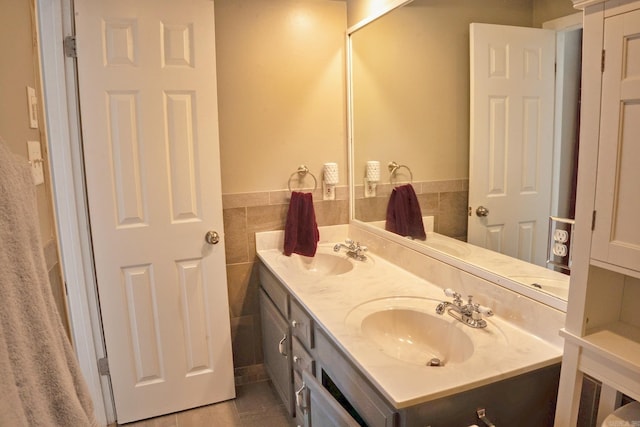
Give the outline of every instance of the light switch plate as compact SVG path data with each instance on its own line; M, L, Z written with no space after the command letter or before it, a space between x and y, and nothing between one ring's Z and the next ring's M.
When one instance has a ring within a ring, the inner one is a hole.
M27 141L28 151L28 157L30 162L32 175L33 179L35 185L44 184L43 162L40 143L39 141Z
M36 92L34 88L27 86L27 100L29 119L30 128L35 129L39 128L38 127L37 100Z

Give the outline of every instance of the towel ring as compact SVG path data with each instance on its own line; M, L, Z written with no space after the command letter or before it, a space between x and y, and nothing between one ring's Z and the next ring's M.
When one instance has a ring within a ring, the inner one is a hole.
M413 180L413 175L411 170L408 166L404 165L398 165L398 163L394 161L393 161L388 164L388 169L390 173L390 178L389 180L390 184L393 184L393 178L395 175L398 169L405 168L409 172L410 176L410 181L412 184Z
M312 191L315 191L317 188L317 180L315 176L311 173L306 165L300 165L295 172L290 175L290 177L288 181L288 188L290 192L292 192L291 183L292 178L296 175L298 175L299 179L304 178L307 174L311 176L312 177L314 182L314 186Z

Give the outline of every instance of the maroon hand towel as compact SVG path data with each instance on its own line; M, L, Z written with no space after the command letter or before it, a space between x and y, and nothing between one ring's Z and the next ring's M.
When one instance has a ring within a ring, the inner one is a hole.
M427 239L422 219L422 215L416 194L411 184L407 184L394 188L390 197L387 209L385 229L397 234L423 240Z
M292 192L290 203L285 226L284 249L284 254L288 256L295 253L305 256L312 257L315 255L319 238L319 233L314 210L312 194L308 193Z

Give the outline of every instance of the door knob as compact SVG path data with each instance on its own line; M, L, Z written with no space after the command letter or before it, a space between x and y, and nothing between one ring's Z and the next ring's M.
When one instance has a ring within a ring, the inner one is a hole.
M215 231L208 231L205 236L205 241L209 244L213 245L219 243L220 239L220 238L219 234Z
M488 216L489 212L489 210L483 206L479 206L476 210L476 215L479 217L484 217Z

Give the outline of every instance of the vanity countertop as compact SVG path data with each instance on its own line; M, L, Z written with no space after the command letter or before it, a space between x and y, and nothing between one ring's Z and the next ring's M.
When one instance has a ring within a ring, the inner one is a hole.
M359 328L349 321L357 311L377 302L405 297L416 298L434 306L440 301L451 301L438 286L408 272L370 252L365 262L351 260L342 251L341 255L352 264L352 270L338 274L326 275L292 267L299 255L283 256L281 248L282 232L268 232L257 238L257 253L263 263L288 289L309 312L318 326L324 330L391 404L400 409L461 392L558 363L562 357L562 349L505 320L497 311L494 316L486 318L488 325L486 329L473 329L445 314L442 319L450 320L473 340L474 353L463 363L448 363L441 367L433 367L399 360L386 354L362 334ZM333 243L344 240L329 234L319 245L317 254L333 254ZM475 300L482 303L482 295L476 295Z

